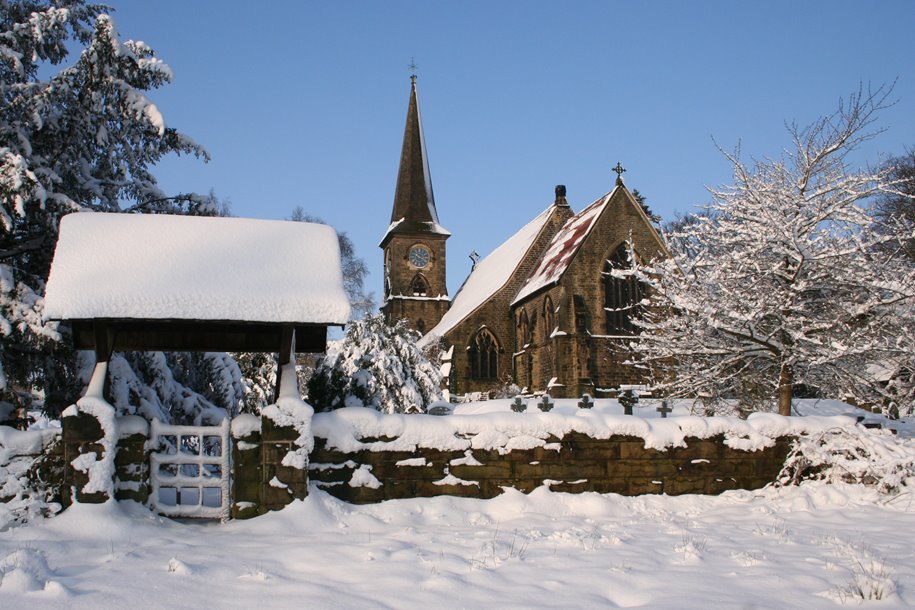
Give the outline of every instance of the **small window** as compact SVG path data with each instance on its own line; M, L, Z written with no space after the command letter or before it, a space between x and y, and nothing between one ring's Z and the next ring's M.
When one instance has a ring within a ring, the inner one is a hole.
M518 329L518 342L519 348L522 348L530 343L530 325L527 313L523 308L519 316Z
M543 314L543 331L544 341L548 341L555 329L555 314L552 301L549 296L547 296L544 303Z
M575 318L575 327L577 333L583 333L588 332L589 326L588 313L584 298L582 295L574 295L573 299Z

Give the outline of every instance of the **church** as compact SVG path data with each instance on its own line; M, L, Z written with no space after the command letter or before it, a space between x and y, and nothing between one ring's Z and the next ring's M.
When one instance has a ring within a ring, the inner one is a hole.
M422 334L421 345L444 341L448 388L453 394L488 393L513 382L528 393L549 393L552 397L616 396L620 386L644 383L643 374L627 363L622 349L638 335L632 320L639 312L643 287L626 272L633 260L649 260L670 255L644 210L624 184L619 163L615 187L576 214L568 202L564 185L556 186L554 202L483 259L478 260L453 299L448 296L446 281L446 242L451 233L440 225L433 193L414 75L411 86L406 125L390 224L380 244L384 259L383 313L389 324L403 317Z

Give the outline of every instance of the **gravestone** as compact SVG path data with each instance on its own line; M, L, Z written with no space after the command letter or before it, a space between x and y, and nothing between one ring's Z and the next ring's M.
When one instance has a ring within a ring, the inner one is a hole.
M633 408L638 402L638 396L634 390L630 389L626 389L619 394L618 399L619 404L623 407L625 415L633 415Z
M578 408L589 409L595 405L589 394L585 393L587 394L583 394L582 399L578 403Z
M664 400L659 407L656 408L656 411L660 413L662 418L667 418L667 414L672 412L672 409L668 405L668 401Z
M548 412L552 409L554 405L549 394L544 394L541 400L537 405L540 410L544 412Z
M525 411L527 407L526 403L522 401L520 396L516 396L511 404L512 411L520 413Z

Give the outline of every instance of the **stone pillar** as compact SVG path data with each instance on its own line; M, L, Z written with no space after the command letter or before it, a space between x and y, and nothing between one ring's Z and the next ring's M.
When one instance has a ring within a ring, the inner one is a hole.
M244 414L235 418L232 423L233 479L233 501L231 509L231 517L235 519L247 519L267 512L262 503L262 491L263 481L261 419L252 415Z
M301 449L297 442L301 434L294 426L279 424L266 415L262 420L262 505L265 510L279 510L296 499L304 499L308 493L308 470L285 466L282 462L290 452L295 452Z
M96 460L100 461L103 457L105 449L102 443L104 434L100 421L91 414L79 412L61 418L63 447L65 491L63 495L64 502L68 504L74 500L83 503L103 503L110 498L103 490L89 493L83 491L83 487L89 483L89 474L74 467L73 461L83 455L90 453L96 453Z
M143 418L135 415L117 418L118 437L117 448L114 461L116 478L115 495L116 500L133 500L140 503L146 503L149 497L150 489L149 454L146 448L149 432L149 423Z

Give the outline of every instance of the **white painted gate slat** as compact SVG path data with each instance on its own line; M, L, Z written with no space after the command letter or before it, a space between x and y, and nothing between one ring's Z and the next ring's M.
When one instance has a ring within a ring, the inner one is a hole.
M151 504L156 511L165 516L228 519L230 512L231 450L228 419L224 419L219 426L185 426L165 424L154 418L149 435L154 447L160 447L160 436L174 436L176 442L175 453L151 452L150 457ZM220 438L220 456L209 456L203 454L206 438ZM205 489L220 489L221 506L204 506ZM181 451L184 437L196 437L200 440L196 455ZM196 489L196 504L179 504L181 488ZM176 489L176 504L161 503L160 491L163 487ZM219 465L221 477L207 476L205 468L209 465ZM160 473L161 465L175 465L177 475L171 475ZM196 467L197 476L182 474L180 469L186 465Z

